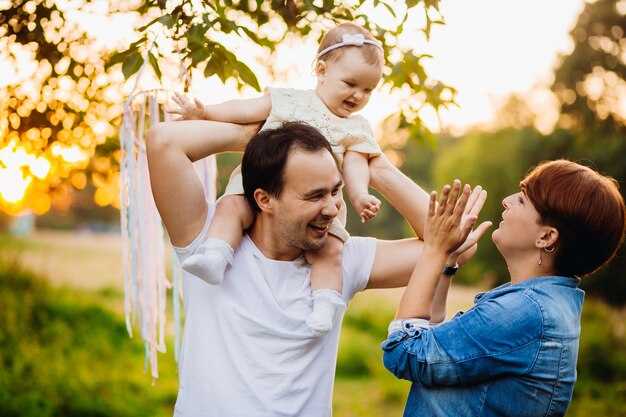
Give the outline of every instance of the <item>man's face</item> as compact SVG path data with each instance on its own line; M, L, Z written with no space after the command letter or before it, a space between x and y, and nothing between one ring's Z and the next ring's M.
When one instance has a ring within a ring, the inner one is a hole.
M328 229L333 219L337 216L342 203L341 189L342 183L340 173L330 152L323 150L313 152L297 149L290 154L285 167L283 189L280 198L276 199L272 198L272 206L274 210L275 225L278 236L284 244L293 249L308 250L316 250L324 245L328 237Z

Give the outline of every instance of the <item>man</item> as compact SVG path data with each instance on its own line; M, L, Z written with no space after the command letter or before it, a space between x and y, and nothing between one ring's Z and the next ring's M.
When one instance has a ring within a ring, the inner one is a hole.
M185 299L185 326L180 365L180 386L175 414L189 416L247 417L282 416L318 417L331 415L332 391L340 325L322 337L314 336L304 321L312 309L308 262L328 238L327 227L337 214L341 204L342 179L328 143L316 129L298 122L261 133L248 142L242 164L245 196L257 212L255 220L236 253L221 285L210 285L191 275L185 276L183 284ZM192 254L202 242L214 210L206 201L192 162L213 153L243 149L256 126L251 128L215 122L186 121L160 124L151 129L148 140L148 157L153 194L171 240L181 261ZM343 297L346 305L356 292L369 288L406 286L423 243L417 239L378 241L372 238L350 238L343 249ZM408 196L404 201L393 202L403 213L413 203L416 208L405 215L415 230L422 230L429 196L406 177ZM385 172L390 166L374 161L373 186L387 188Z

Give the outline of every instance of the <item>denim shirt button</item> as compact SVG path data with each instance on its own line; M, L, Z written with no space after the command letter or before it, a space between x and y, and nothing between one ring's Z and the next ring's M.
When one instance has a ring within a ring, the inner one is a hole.
M479 292L481 293L477 293L474 298L474 303L477 303L485 294L485 292Z
M408 322L403 322L403 328L404 328L406 333L411 337L412 337L418 332L419 328L415 327L412 323Z

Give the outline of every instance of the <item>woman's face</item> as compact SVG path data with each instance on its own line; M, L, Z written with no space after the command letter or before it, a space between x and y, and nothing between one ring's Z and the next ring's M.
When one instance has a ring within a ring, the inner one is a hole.
M522 191L507 197L503 200L504 211L498 228L492 233L492 239L500 251L505 257L509 254L517 252L529 251L536 255L536 241L541 236L542 230L541 217L527 196Z

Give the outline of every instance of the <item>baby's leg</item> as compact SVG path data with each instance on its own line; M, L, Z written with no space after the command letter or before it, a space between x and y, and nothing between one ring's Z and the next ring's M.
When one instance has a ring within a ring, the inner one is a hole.
M232 263L234 252L241 242L243 231L251 225L253 220L253 213L242 195L229 195L223 197L219 202L203 243L196 253L185 260L182 264L183 269L202 279L208 283L216 285L222 282L226 267Z
M338 312L345 310L346 305L341 296L343 280L342 265L343 248L344 244L342 240L330 234L329 239L324 247L318 250L311 265L311 287L313 298L313 310L306 322L316 336L328 333L333 327Z

